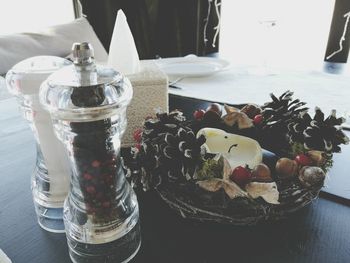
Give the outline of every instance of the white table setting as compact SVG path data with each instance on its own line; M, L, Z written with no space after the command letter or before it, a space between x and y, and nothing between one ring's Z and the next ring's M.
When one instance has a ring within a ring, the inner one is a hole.
M262 74L256 66L236 65L222 58L210 57L198 57L194 55L190 55L180 58L168 58L156 60L157 65L169 76L169 93L175 95L223 103L234 104L242 104L250 102L262 105L264 102L269 101L269 94L273 93L277 95L282 94L285 90L290 90L294 92L294 97L306 102L311 111L317 106L323 109L324 113L330 113L332 109L337 109L338 114L348 118L350 111L349 103L350 93L350 75L331 74L320 70L302 70L280 69L274 73Z

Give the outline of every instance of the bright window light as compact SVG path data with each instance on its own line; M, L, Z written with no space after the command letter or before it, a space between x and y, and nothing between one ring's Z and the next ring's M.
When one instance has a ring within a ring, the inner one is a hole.
M48 26L65 23L74 20L73 0L0 0L1 13L0 18L0 35L13 33L16 32L35 31Z
M220 38L220 55L229 59L232 63L276 67L319 69L322 65L325 54L334 6L334 0L259 0L222 0L222 14Z

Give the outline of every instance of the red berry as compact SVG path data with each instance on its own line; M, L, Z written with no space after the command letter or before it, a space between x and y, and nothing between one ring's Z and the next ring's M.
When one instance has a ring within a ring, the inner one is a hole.
M251 172L247 169L241 166L237 166L232 172L230 179L236 183L240 186L242 187L246 185L250 181L252 177Z
M216 103L212 103L206 110L207 111L212 111L216 112L221 118L222 112L222 106L220 104Z
M259 114L255 116L253 120L254 125L259 125L263 120L264 119L262 114Z
M92 167L97 168L100 166L100 162L97 160L95 160L91 163Z
M141 143L142 137L142 129L136 129L133 134L133 137L135 141L139 143L140 141Z
M90 194L95 194L96 192L96 190L94 186L88 186L85 188L86 192L88 192Z
M84 173L83 177L84 177L85 180L92 180L93 179L92 175L91 175L88 173Z
M299 165L304 166L308 166L312 164L312 162L311 158L304 154L300 154L296 156L295 159L295 160Z
M204 118L203 117L205 113L206 112L202 109L201 109L194 111L193 116L196 120L200 120Z

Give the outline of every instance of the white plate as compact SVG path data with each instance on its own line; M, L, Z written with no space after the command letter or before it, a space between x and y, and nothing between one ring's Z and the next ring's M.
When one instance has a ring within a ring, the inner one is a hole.
M221 59L209 57L198 57L194 55L188 55L190 56L175 58L170 58L160 59L156 61L161 70L166 73L170 77L201 77L206 76L220 72L227 69L230 63L228 61Z

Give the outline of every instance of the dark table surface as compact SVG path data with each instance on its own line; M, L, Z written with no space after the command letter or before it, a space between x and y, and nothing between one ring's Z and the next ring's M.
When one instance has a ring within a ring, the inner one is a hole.
M349 200L325 193L306 208L296 213L287 220L251 227L237 227L188 221L179 217L171 210L153 193L138 193L142 231L142 245L139 252L132 262L167 262L171 263L188 262L198 263L219 262L350 262L350 215ZM0 246L14 263L70 263L68 254L65 235L48 233L40 228L36 221L30 188L30 176L32 172L36 155L33 135L27 125L18 112L15 100L11 98L0 102ZM171 96L170 101L170 108L180 108L190 113L193 109L207 106L206 102ZM349 170L343 168L345 164L349 165L350 153L340 154L331 174L337 171L347 174Z

